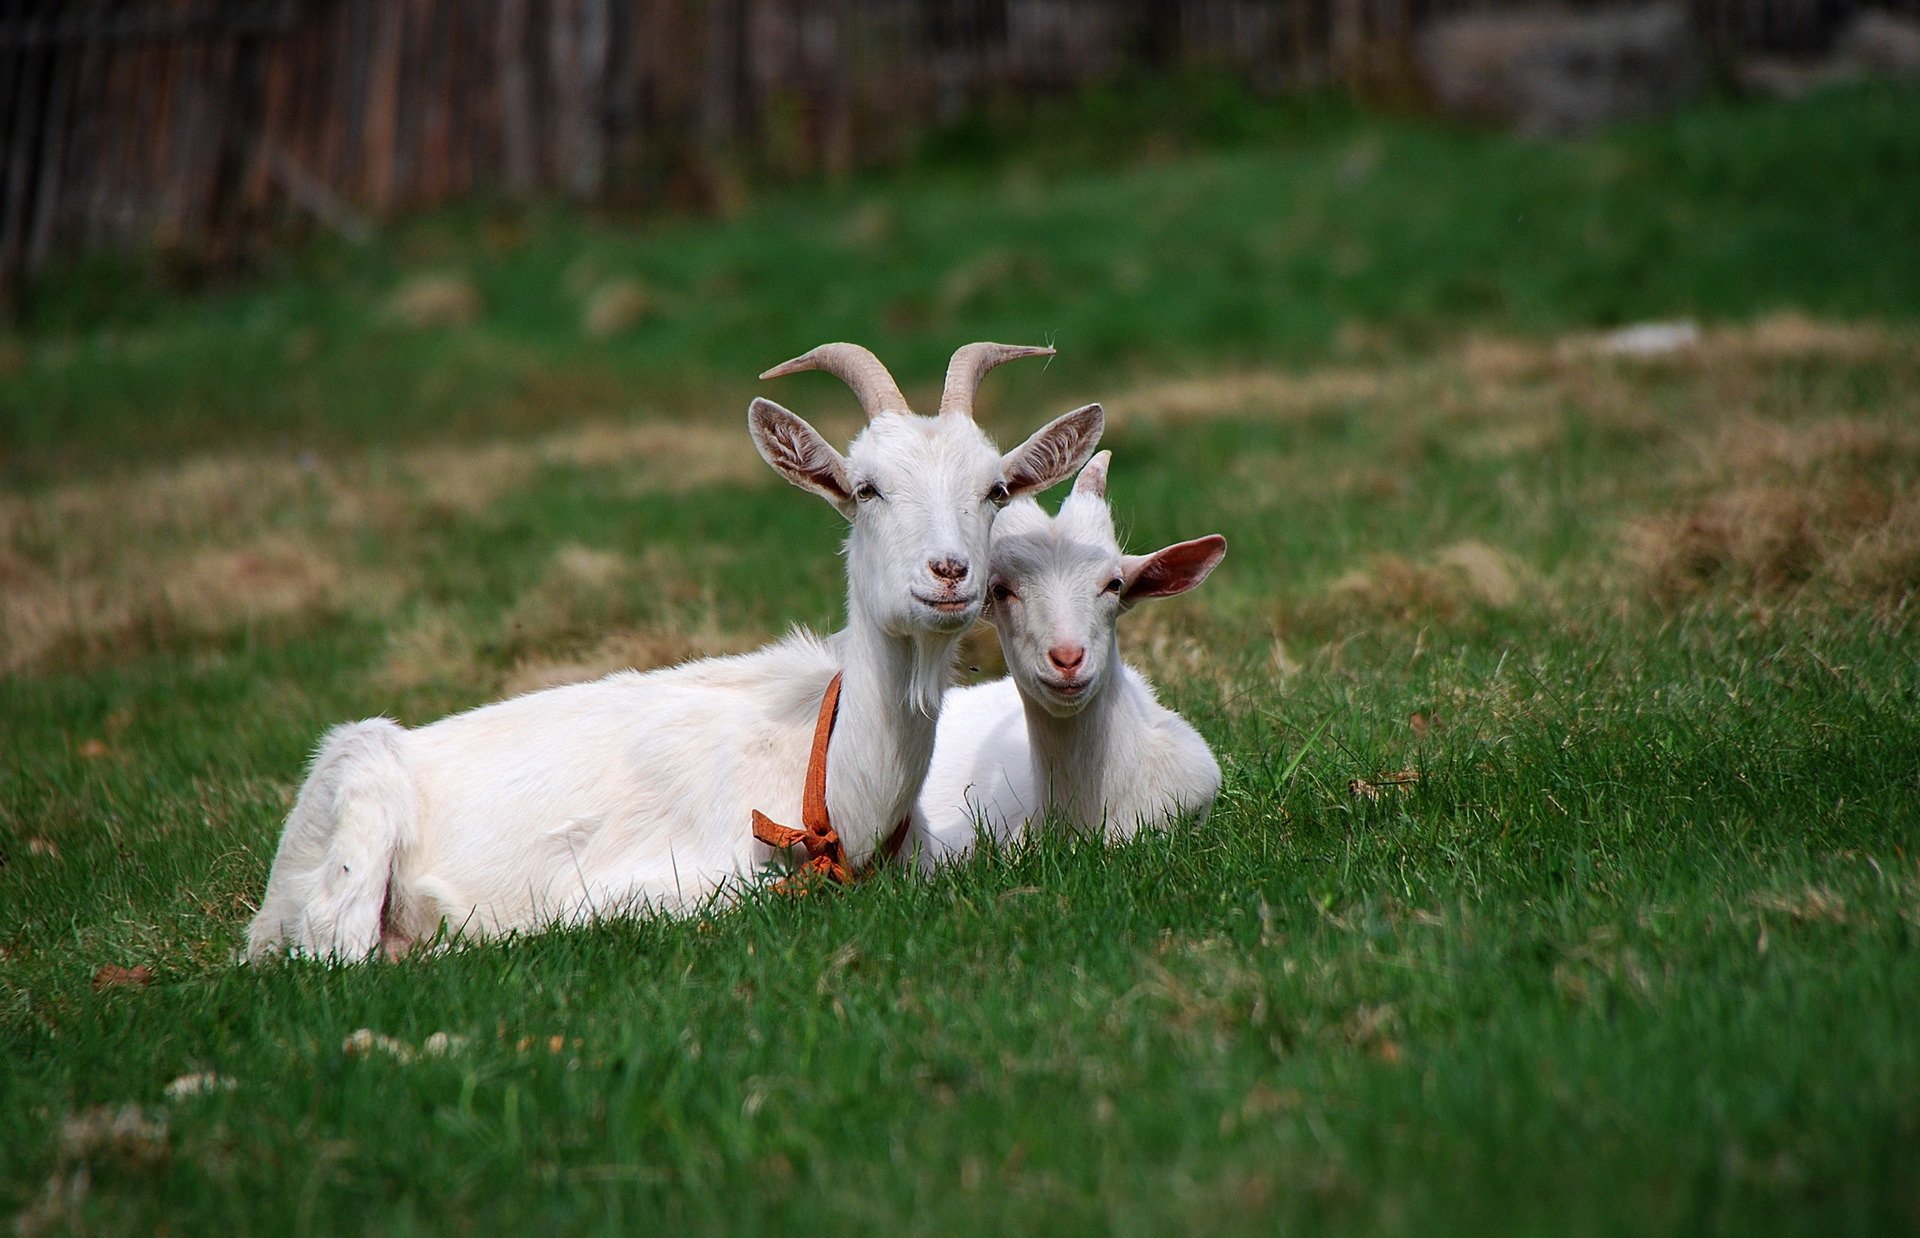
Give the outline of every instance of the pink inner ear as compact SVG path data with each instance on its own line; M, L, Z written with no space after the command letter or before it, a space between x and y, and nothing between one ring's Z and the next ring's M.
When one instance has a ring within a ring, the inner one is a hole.
M1083 463L1097 443L1104 426L1104 414L1099 404L1091 404L1054 420L1009 454L1003 462L1010 493L1018 496L1045 489L1064 479Z
M1225 555L1226 540L1218 535L1209 536L1169 546L1147 557L1139 563L1124 591L1124 597L1129 600L1174 596L1188 591L1202 583Z
M837 502L849 500L836 452L804 421L769 401L756 400L753 407L753 426L757 442L768 462L795 483L807 486Z

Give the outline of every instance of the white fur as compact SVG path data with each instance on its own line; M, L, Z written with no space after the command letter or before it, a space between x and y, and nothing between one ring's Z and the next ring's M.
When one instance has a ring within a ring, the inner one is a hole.
M1162 827L1178 819L1205 820L1221 783L1218 765L1201 735L1179 715L1159 704L1148 680L1119 658L1116 628L1119 615L1141 596L1166 596L1198 585L1224 552L1224 540L1204 539L1145 556L1122 555L1104 497L1106 452L1100 454L1052 520L1030 499L1011 505L994 528L991 565L995 599L987 609L1011 671L1010 677L949 692L938 727L933 762L915 810L910 842L924 868L964 855L982 833L1004 843L1020 836L1032 823L1051 813L1072 829L1122 840L1143 827ZM1065 693L1047 651L1058 646L1084 650L1077 691Z
M336 728L323 743L287 823L247 950L256 959L289 950L348 959L402 951L441 929L476 937L644 909L684 912L724 892L774 857L751 836L751 810L798 825L803 782L819 701L834 673L845 676L828 766L827 801L850 863L860 866L913 805L926 771L955 643L979 612L989 529L1006 492L1033 492L1065 477L1091 451L1100 429L1097 405L1066 415L1003 458L967 416L878 416L843 457L795 415L756 400L749 423L763 455L790 480L827 498L849 518L847 628L823 641L801 631L759 652L546 690L475 709L411 731L383 719Z

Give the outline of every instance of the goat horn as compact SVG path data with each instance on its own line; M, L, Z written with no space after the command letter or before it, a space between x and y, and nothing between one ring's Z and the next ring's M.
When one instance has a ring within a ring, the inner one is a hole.
M962 346L953 356L947 371L939 410L941 414L957 414L971 417L974 395L981 380L989 370L1005 362L1026 357L1052 357L1056 351L1050 347L1030 347L981 342Z
M852 389L870 420L889 413L907 413L909 407L896 382L879 359L865 347L849 343L829 343L815 348L803 355L765 371L759 377L766 380L810 370L824 371L838 377Z

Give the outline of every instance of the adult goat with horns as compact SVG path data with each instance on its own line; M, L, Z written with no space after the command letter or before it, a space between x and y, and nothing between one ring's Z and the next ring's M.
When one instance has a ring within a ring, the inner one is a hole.
M888 370L866 349L841 342L820 347L761 376L825 370L850 385L870 419L843 457L801 418L764 398L751 402L748 429L763 458L791 482L828 500L847 520L848 624L826 639L799 630L761 651L534 692L409 730L383 718L336 727L322 743L284 829L260 910L248 931L250 959L291 951L347 959L402 952L446 926L459 935L484 936L636 910L686 911L765 864L776 850L752 836L754 812L784 821L801 817L803 774L829 685L839 688L838 724L824 753L825 797L847 866L865 865L913 805L926 774L956 643L981 610L990 528L1000 506L1069 477L1092 453L1104 424L1098 404L1063 415L1003 456L972 420L973 392L988 369L1015 358L1051 355L1052 349L972 343L953 355L937 417L914 416Z

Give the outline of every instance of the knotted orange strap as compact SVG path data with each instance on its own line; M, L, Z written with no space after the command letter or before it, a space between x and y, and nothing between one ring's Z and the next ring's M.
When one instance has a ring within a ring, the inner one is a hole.
M820 706L805 781L802 810L803 830L782 826L755 809L752 813L752 834L758 841L780 850L798 844L804 846L808 858L800 867L800 874L816 874L841 884L851 884L852 874L845 861L842 843L831 823L826 797L826 770L828 753L842 684L842 674L836 673L828 684Z
M796 829L778 824L757 810L751 811L753 838L778 850L802 844L808 857L800 866L795 877L819 876L840 884L851 884L856 878L846 861L842 842L831 822L826 796L827 758L842 685L842 674L836 672L825 690L818 714L803 792L802 818L804 829ZM883 845L882 852L889 860L899 853L911 819L901 821ZM782 892L805 892L789 880L775 884Z

